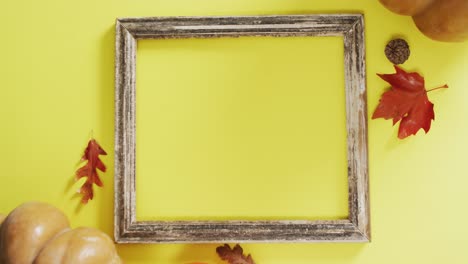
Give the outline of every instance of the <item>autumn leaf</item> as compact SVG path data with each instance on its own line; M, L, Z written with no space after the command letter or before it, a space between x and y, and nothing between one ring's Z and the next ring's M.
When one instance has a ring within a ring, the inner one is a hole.
M376 74L381 78L389 83L392 87L382 95L379 104L373 114L372 119L381 118L388 119L392 119L394 125L401 120L399 128L398 137L403 139L411 135L415 135L421 128L427 133L431 126L431 122L435 117L433 104L428 100L427 92L442 88L449 88L445 85L426 91L424 78L419 74L415 72L409 73L395 65L396 74Z
M230 264L255 264L255 263L250 254L248 256L244 256L242 247L238 244L233 248L231 250L231 247L227 244L223 245L225 246L221 246L217 247L216 251L218 255L221 259L226 261Z
M76 180L77 180L83 177L87 177L87 179L78 192L82 194L82 198L81 202L84 204L93 199L93 183L100 187L104 186L99 177L97 170L98 169L103 172L105 172L106 168L102 161L99 159L99 155L108 155L95 140L91 139L88 143L87 147L84 152L81 161L87 161L87 163L76 171Z

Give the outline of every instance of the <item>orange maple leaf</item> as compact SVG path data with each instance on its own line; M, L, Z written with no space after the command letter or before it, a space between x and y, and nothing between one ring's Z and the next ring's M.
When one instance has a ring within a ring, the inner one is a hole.
M377 107L371 119L381 118L388 119L392 119L394 125L401 120L399 127L398 138L403 139L411 135L415 135L421 128L427 133L431 126L431 121L435 119L433 105L428 98L427 93L431 91L443 88L448 88L447 84L442 86L428 90L426 90L424 78L418 72L407 72L395 65L396 74L378 74L378 76L393 86L383 94Z

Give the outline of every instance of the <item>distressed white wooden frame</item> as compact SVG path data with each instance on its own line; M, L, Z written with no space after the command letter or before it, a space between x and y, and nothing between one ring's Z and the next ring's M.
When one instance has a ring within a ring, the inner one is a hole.
M319 15L266 16L221 17L163 17L141 18L122 18L116 20L115 73L115 183L114 235L117 243L196 243L229 242L300 242L339 241L366 242L370 241L369 199L368 192L367 108L366 101L364 27L363 14L325 14ZM260 221L136 221L135 181L136 113L136 86L135 82L137 39L238 37L243 36L264 36L283 37L306 36L342 36L344 41L344 61L345 77L348 172L348 194L349 218L344 220L322 220L312 221L304 220Z

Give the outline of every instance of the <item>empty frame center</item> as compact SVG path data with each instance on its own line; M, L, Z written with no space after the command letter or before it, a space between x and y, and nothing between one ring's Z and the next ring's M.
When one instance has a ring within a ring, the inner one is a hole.
M138 40L137 54L136 127L136 220L213 220L346 219L348 215L348 196L346 122L343 41L343 37L292 37L282 38L260 37L244 37L246 38Z

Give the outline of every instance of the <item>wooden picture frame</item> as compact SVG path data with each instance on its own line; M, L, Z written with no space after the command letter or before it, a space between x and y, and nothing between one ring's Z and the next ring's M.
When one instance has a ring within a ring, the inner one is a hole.
M116 243L197 243L230 242L340 242L370 242L370 230L368 182L367 115L365 67L364 19L362 14L325 14L321 15L262 16L219 17L162 17L140 18L119 18L116 22L115 63L115 174L114 235ZM344 58L348 171L348 196L349 218L341 220L320 220L314 221L302 220L260 221L136 221L136 190L135 185L136 109L136 52L138 39L191 38L241 37L243 36L264 36L283 37L306 36L342 36L344 41Z

